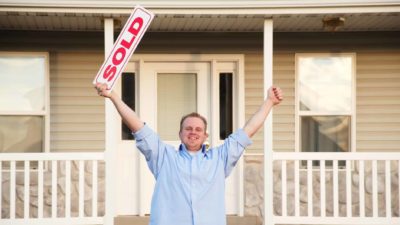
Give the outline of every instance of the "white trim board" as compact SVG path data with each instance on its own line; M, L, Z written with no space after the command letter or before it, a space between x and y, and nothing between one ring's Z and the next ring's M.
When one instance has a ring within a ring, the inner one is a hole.
M211 0L195 1L178 1L180 0L169 1L166 5L165 1L134 1L136 2L122 0L114 1L107 0L98 1L78 0L72 1L60 0L62 1L41 0L35 1L35 3L29 0L13 0L9 1L3 1L0 5L17 6L42 7L50 7L55 6L67 8L67 7L88 8L131 8L138 4L150 8L194 8L192 7L201 8L259 8L306 7L338 7L361 6L372 6L393 5L397 5L400 3L396 0L377 1L375 0L332 0L328 1L310 0L301 1L293 0L289 0L281 1L277 0L267 1L254 0L240 1L215 1Z
M203 14L226 15L263 15L265 18L272 15L289 14L321 14L338 13L342 14L347 13L373 13L400 12L400 2L395 0L381 2L368 0L364 1L360 0L354 1L338 1L322 2L317 0L301 1L303 2L293 1L256 1L250 1L224 2L198 1L191 3L182 4L182 1L173 1L166 4L161 1L142 2L114 1L105 1L89 4L88 1L49 1L40 1L34 4L31 1L25 0L0 2L0 12L40 12L63 13L76 13L105 14L98 16L107 17L112 17L112 14L130 14L136 4L143 6L157 15L166 14L175 14L198 15Z

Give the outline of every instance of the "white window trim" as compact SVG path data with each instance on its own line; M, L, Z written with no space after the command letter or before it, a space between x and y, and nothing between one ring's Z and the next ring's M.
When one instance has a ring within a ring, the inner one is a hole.
M44 88L45 94L44 98L45 110L41 111L32 111L28 112L16 111L0 111L0 115L23 115L40 116L44 116L44 129L45 129L43 134L44 136L42 152L50 152L50 85L49 58L49 52L8 52L4 51L4 52L0 51L0 57L4 56L19 57L44 57L45 61L45 67L44 69L45 73Z
M349 152L356 152L356 53L296 53L295 56L295 152L301 152L300 146L301 142L300 139L300 116L313 115L323 116L336 115L345 115L351 117L350 130L350 148ZM318 112L318 113L312 111L304 112L306 111L301 112L299 108L299 78L298 59L304 56L318 56L322 57L323 56L327 57L332 56L348 56L352 58L352 81L351 87L352 85L351 109L349 112L329 113L322 113Z

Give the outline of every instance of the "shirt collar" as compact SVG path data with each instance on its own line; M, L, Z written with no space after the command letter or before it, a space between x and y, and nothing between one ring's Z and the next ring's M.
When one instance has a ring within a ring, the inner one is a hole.
M186 155L191 157L191 156L188 151L186 147L182 142L179 147L179 151L181 151L181 152L186 154ZM205 144L202 144L201 150L199 150L203 156L208 158L208 149L207 149Z

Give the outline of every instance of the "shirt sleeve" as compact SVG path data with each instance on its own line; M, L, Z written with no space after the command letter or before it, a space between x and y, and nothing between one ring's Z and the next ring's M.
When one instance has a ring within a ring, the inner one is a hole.
M235 166L237 162L240 158L243 153L245 148L253 143L252 142L251 140L248 136L243 129L239 129L233 133L227 138L224 140L224 144L219 147L219 151L223 161L224 161L225 171L225 177L229 176L232 170Z
M144 155L147 162L149 168L156 179L159 173L163 163L165 150L166 146L159 137L150 127L145 124L141 129L134 133L132 133L134 136L136 141L136 145L140 152Z

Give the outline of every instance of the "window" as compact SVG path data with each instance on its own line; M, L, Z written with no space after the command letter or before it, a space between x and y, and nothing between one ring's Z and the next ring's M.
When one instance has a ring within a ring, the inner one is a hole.
M193 73L157 73L157 115L158 133L163 140L175 140L180 130L179 124L182 116L192 112L197 112L197 74Z
M233 128L233 74L231 73L220 73L219 82L219 105L220 131L220 139L223 140L229 136L232 132Z
M43 152L48 150L49 136L49 127L48 74L48 53L22 53L0 52L0 115L0 153L31 152Z
M136 97L135 75L135 73L127 72L126 72L122 74L121 80L122 84L122 91L121 89L122 95L122 99L128 107L130 107L132 110L136 111L135 105L136 103L135 99ZM122 136L122 140L134 140L134 136L131 133L130 129L122 122L122 133L121 131Z
M297 76L296 80L297 88L296 103L298 144L297 149L303 152L348 152L353 150L352 142L354 125L354 66L354 54L296 54L296 70Z

